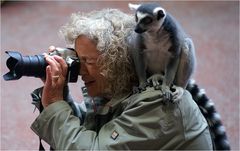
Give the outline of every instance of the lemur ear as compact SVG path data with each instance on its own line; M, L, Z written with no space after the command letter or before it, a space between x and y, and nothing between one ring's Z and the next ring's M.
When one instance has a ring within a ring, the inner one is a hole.
M160 7L158 7L153 10L153 14L155 14L156 15L158 20L162 18L166 15L166 13L164 9Z
M129 3L128 5L131 11L132 10L137 10L140 6L140 4L133 4Z

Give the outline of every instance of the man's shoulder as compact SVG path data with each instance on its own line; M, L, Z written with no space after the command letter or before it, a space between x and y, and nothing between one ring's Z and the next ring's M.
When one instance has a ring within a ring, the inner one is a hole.
M132 105L137 104L143 102L148 102L157 100L157 101L161 102L162 100L162 94L161 90L156 90L152 87L147 87L146 90L138 93L135 93L131 95L122 102L124 102L130 105L130 104Z
M146 90L139 93L136 93L131 95L123 101L126 102L131 102L132 105L132 103L147 102L157 100L160 102L161 102L165 101L163 99L163 94L161 90L155 90L154 87L147 87ZM177 98L180 99L176 102L180 101L185 100L192 100L192 96L191 95L187 90L183 90L183 93Z
M161 97L162 95L162 94L161 90L155 90L154 87L146 87L146 90L143 91L138 93L133 94L129 97L134 98L138 98L143 99L156 96Z

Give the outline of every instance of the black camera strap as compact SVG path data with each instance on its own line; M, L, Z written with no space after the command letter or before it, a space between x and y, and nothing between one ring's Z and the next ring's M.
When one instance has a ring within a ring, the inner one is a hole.
M42 144L41 139L39 136L39 151L45 151L45 150ZM40 103L39 110L40 114L43 110L43 106L42 103Z
M39 151L45 151L45 147L44 149L43 145L41 141L42 140L39 136ZM42 109L44 109L42 103L40 103L40 111L39 109L40 113L44 110ZM54 151L54 150L50 145L50 151Z
M41 102L42 91L43 87L39 87L41 88L36 89L31 93L32 99L32 104L36 106L34 107L38 109L40 113L42 112L44 108ZM39 136L39 151L45 151L45 149L41 141L42 140ZM50 150L55 150L51 147L50 145Z
M63 92L63 97L65 101L69 104L73 111L74 115L80 119L80 120L82 124L86 115L86 107L84 101L80 102L82 103L76 103L78 102L74 101L69 92L69 88L68 85L65 85ZM32 104L38 109L40 113L44 110L44 108L41 102L41 99L43 87L36 89L31 93L32 99ZM45 150L41 141L42 140L39 136L39 151L45 151ZM85 89L87 88L83 87L82 89L85 95L87 94L86 90ZM54 150L51 145L50 148L50 150L52 151Z

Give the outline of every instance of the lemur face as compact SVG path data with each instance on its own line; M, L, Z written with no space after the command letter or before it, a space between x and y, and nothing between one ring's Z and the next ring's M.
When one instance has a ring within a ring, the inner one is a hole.
M166 14L164 9L158 5L156 4L145 4L139 5L129 4L130 9L132 9L136 10L135 17L137 25L136 24L135 31L137 33L143 33L147 31L151 31L154 32L158 30L161 26L165 18Z

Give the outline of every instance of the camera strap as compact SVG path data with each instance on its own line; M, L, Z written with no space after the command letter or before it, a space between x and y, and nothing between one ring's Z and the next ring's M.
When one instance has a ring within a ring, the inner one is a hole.
M36 107L39 111L40 114L42 112L44 108L41 102L41 99L43 87L39 87L41 88L36 89L31 93L32 99L32 104L35 105L35 109ZM45 151L45 149L41 141L42 140L39 136L39 151ZM51 147L50 145L50 150L55 150Z
M45 150L42 144L41 139L39 136L39 151L45 151ZM40 114L43 110L43 106L42 103L40 103L39 110Z
M86 107L84 101L83 101L79 103L75 101L74 101L69 92L69 88L67 84L64 88L63 93L63 97L64 99L69 105L72 109L75 116L78 117L81 123L82 124L85 118L86 114ZM31 93L32 99L32 104L39 110L40 114L43 110L44 109L42 103L41 104L41 99L43 87L36 89ZM39 151L45 151L45 150L42 144L41 139L39 136ZM50 149L51 151L54 150L50 145ZM84 88L85 87L81 88L84 89ZM84 91L86 93L86 94L88 93Z

